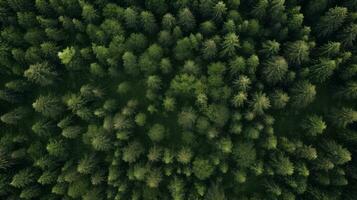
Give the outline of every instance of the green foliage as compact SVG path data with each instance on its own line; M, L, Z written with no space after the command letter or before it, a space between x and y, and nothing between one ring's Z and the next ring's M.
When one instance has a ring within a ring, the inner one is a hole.
M266 65L263 71L263 75L267 82L270 83L274 83L272 84L279 82L283 80L285 76L288 71L288 65L284 57L278 56L274 57L271 58L271 59L267 61Z
M36 112L40 112L43 115L47 117L55 117L62 113L63 111L63 107L58 97L53 96L49 95L50 96L40 96L32 105L32 106Z
M336 7L334 8L330 8L320 19L316 28L317 28L319 37L320 36L325 37L331 34L339 28L341 28L340 27L346 18L347 16L348 11L347 8L343 7Z
M303 81L295 84L295 85L291 90L292 96L291 94L291 99L293 106L298 107L304 107L311 103L315 100L316 92L316 86L312 84L307 81Z
M58 53L58 56L63 64L69 64L73 58L76 52L77 51L73 48L75 47L67 47L67 48L63 50L64 51Z
M302 128L306 131L308 135L315 136L322 134L327 127L326 123L323 121L322 117L316 116L317 115L313 115L308 117L302 123Z
M204 180L210 177L214 171L215 168L214 167L209 160L207 160L200 158L196 158L193 162L193 172L196 177L200 180Z
M24 73L24 77L26 77L29 81L33 82L42 86L46 86L54 83L57 74L49 64L45 62L46 63L41 63L30 65L30 66Z
M224 200L228 199L257 200L286 200L305 199L318 200L357 199L356 186L356 138L357 59L356 52L357 24L356 3L352 0L341 1L323 0L306 1L286 0L125 0L121 1L99 0L34 0L0 0L0 145L0 200L27 199L52 200L56 199L111 200L131 199L140 200L172 199L177 200Z

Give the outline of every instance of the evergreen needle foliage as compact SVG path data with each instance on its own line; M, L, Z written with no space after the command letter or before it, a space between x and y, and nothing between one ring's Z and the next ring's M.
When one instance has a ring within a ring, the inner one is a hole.
M102 0L0 0L0 200L158 200L357 200L357 0L315 0Z

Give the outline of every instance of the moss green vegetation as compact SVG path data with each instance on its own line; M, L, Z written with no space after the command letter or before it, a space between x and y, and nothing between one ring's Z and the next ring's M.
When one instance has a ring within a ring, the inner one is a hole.
M197 200L357 200L357 0L116 0L0 0L0 200L7 200Z

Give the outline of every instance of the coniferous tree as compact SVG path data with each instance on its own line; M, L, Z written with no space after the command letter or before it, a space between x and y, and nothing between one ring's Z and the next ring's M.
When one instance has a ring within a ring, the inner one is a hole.
M40 96L32 105L32 106L36 112L40 112L43 115L47 117L55 117L62 113L63 111L63 107L58 97L53 96L49 95L50 96Z
M273 84L278 82L282 80L288 71L288 65L284 57L278 56L276 57L274 57L268 61L267 62L265 67L263 71L263 75L267 82Z
M354 110L354 109L346 107L344 107L340 109L337 109L333 112L331 117L333 123L340 127L345 127L350 124L356 121L357 121L357 111Z
M26 77L29 81L33 82L42 86L46 86L54 83L55 79L57 76L57 74L48 63L37 63L39 64L30 65L30 66L24 73L24 77Z
M2 115L0 119L1 119L1 121L7 124L17 124L28 114L28 110L26 108L22 107L18 107L11 111Z
M302 128L306 130L308 134L308 135L315 136L322 134L327 127L326 123L323 121L322 117L316 116L317 115L312 115L305 119L303 123L302 124Z
M307 81L303 81L295 84L295 85L291 90L292 95L291 96L292 105L296 107L304 107L311 103L315 100L316 92L316 86L312 84Z
M347 8L343 7L336 7L328 10L320 19L317 26L318 35L325 37L331 34L339 28L345 20L347 16L348 12Z

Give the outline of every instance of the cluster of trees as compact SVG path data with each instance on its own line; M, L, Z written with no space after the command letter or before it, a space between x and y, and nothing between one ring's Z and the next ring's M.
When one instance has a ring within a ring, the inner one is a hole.
M51 200L63 199L104 200L142 200L170 199L179 200L293 200L297 199L320 200L341 199L352 200L357 198L357 151L357 1L320 0L316 1L275 0L141 0L0 0L0 200L28 199Z

